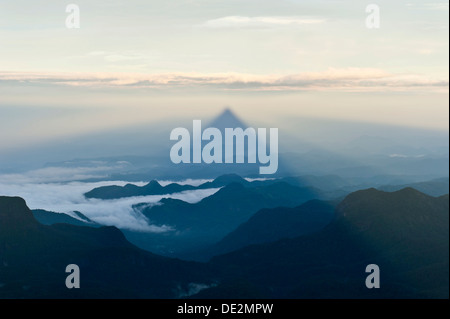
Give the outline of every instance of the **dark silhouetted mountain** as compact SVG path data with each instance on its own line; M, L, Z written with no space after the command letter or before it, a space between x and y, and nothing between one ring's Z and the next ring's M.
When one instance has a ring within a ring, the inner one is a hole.
M319 192L310 188L300 188L284 183L277 183L266 186L252 187L246 187L239 183L231 183L212 195L195 204L191 204L177 199L164 198L156 205L143 209L142 212L152 224L160 226L164 225L172 227L174 231L169 234L150 234L125 232L127 238L138 246L160 254L172 256L181 256L177 253L197 250L215 243L246 221L261 208L272 208L281 206L294 207L319 196ZM235 180L239 177L227 176L226 181Z
M84 194L88 198L113 199L136 196L157 195L167 195L188 190L212 188L216 188L225 186L233 182L238 182L244 184L249 184L246 180L235 174L230 174L226 175L223 175L210 182L203 183L197 187L190 185L181 185L176 183L172 183L166 186L162 186L155 180L141 187L133 184L128 184L122 187L113 185L111 186L104 186L96 188Z
M127 241L121 232L116 227L102 227L98 228L77 226L66 224L57 224L50 226L38 224L22 198L0 197L0 298L173 298L186 293L192 283L211 284L211 272L206 265L161 257L139 249ZM66 275L65 270L68 264L77 264L80 268L80 289L66 289L65 284Z
M0 196L0 235L0 239L9 234L13 234L17 229L30 229L35 228L37 224L25 203L23 199L19 197L6 197Z
M70 225L82 226L99 227L100 225L94 222L80 212L74 212L79 219L73 217L67 214L63 213L57 213L39 209L35 209L37 210L32 210L33 215L36 220L40 223L44 225L51 225L59 223L72 224Z
M116 227L83 227L65 224L42 225L37 222L22 198L0 197L0 298L166 298L185 296L191 284L202 284L213 286L198 293L196 298L449 298L449 196L432 197L410 188L391 193L370 189L351 193L336 207L334 220L324 228L313 233L269 243L251 245L230 253L214 257L208 264L188 262L162 257L140 250L128 242ZM276 230L297 231L274 219L275 212L295 223L300 222L293 210L301 209L309 213L322 214L331 208L324 202L311 201L301 206L291 209L262 210L241 227L251 229L251 222L258 225L256 229L272 221ZM209 197L206 203L234 207L229 195L242 196L239 201L253 195L249 200L271 201L272 197L258 193L258 188L247 188L240 184L234 183L218 191L217 197ZM67 289L64 284L66 276L65 267L73 263L80 265L82 289ZM365 285L367 264L378 264L381 272L381 289L367 289ZM186 213L192 206L181 201L168 200L169 205L177 206ZM210 209L208 218L218 218L217 212Z
M266 244L254 245L228 254L215 257L211 260L212 264L222 269L225 279L219 286L201 292L195 297L202 298L229 298L236 285L236 278L241 278L252 291L256 291L265 297L282 298L449 298L449 195L435 198L409 188L392 193L388 193L372 189L355 192L349 195L336 207L336 219L322 230L313 234ZM365 285L366 276L365 269L368 264L376 264L380 267L381 289L367 289Z
M198 186L186 185L182 185L175 183L168 184L167 186L162 186L155 180L141 187L133 184L128 184L122 187L114 185L110 186L104 186L96 188L84 194L88 198L111 199L116 199L125 197L155 195L167 195L189 190L213 188L217 188L225 186L231 183L239 183L248 186L262 186L266 184L271 184L275 183L271 181L266 183L260 181L250 182L236 174L226 174L219 177L210 182L206 182Z
M441 196L449 193L449 177L435 179L434 180L423 182L413 183L401 185L385 185L377 188L384 191L390 191L390 192L399 190L407 187L411 187L431 196Z
M162 195L175 193L180 192L187 190L195 189L195 187L190 185L181 185L174 183L172 183L166 186L161 186L155 179L147 184L141 187L133 184L127 184L123 187L114 185L110 186L104 186L96 188L84 194L88 198L111 199L115 199L119 198L136 196L157 195Z
M332 221L335 207L330 203L317 200L313 200L294 208L288 208L282 207L271 209L263 209L259 211L248 220L216 244L207 250L208 255L217 255L226 253L251 245L277 241L286 238L293 238L304 235L309 235L322 229Z

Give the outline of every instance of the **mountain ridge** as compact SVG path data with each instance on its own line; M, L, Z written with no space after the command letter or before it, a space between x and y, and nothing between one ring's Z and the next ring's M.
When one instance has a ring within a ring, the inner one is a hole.
M249 187L237 182L233 182L221 188L215 193L195 203L189 203L179 200L163 199L155 206L142 205L142 210L135 206L153 225L170 227L173 232L165 234L142 234L126 232L127 238L145 249L164 255L188 258L187 253L196 251L214 243L233 230L262 208L272 208L280 206L295 207L309 200L320 197L317 190L313 189L296 187L283 182L271 184L266 186L253 186Z
M320 231L310 235L250 246L222 255L213 257L210 262L223 270L225 274L232 274L245 279L246 286L260 292L264 298L422 298L449 298L449 208L448 195L433 197L422 193L416 190L407 188L394 193L383 192L373 189L363 190L349 194L337 207L335 220ZM199 293L196 298L232 298L230 292L238 286L231 278L227 282ZM367 289L364 284L366 276L365 267L369 264L377 264L381 270L381 289ZM249 298L250 294L242 297Z
M175 298L185 291L189 291L189 284L196 283L206 286L213 284L214 274L208 265L178 260L156 255L138 248L129 242L120 230L112 226L106 226L98 228L71 225L67 224L41 225L33 217L24 200L20 198L0 196L0 277L1 281L0 298L170 298ZM67 289L64 284L66 278L65 267L70 264L77 264L80 268L82 289Z
M198 186L186 185L175 183L171 183L163 187L157 180L153 180L143 186L137 186L133 184L127 184L123 187L115 185L105 186L95 188L83 195L87 198L112 199L135 196L158 195L168 195L184 191L191 190L222 187L228 185L229 183L238 181L245 184L250 183L236 174L226 174L218 177L211 182L205 182Z

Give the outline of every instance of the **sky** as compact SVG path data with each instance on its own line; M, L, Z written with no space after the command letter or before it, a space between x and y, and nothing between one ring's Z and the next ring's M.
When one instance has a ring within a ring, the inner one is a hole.
M283 125L283 119L309 117L393 125L448 131L449 1L418 1L284 0L132 0L62 1L58 0L0 1L0 154L57 139L116 128L155 123L177 117L213 116L227 106L245 119L255 119L270 125ZM380 28L368 28L366 6L374 2L380 9ZM80 11L80 28L67 28L66 20L71 13L66 12L67 4L76 4Z

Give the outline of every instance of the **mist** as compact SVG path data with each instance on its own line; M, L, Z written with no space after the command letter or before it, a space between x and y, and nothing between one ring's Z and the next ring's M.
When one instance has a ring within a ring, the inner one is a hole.
M191 203L195 203L217 192L220 189L207 189L188 191L167 195L141 196L124 198L112 200L86 199L83 194L96 187L111 185L118 185L123 186L129 182L123 181L89 182L51 183L27 183L23 184L6 182L2 180L0 174L0 195L9 196L19 196L25 199L27 204L30 209L43 209L49 211L60 213L65 213L77 218L72 212L78 211L85 215L92 220L100 224L110 226L136 231L158 233L173 231L175 230L169 225L152 225L139 210L133 209L133 205L141 203L146 203L153 206L163 198L172 198L182 200ZM140 186L146 185L143 182L133 184Z

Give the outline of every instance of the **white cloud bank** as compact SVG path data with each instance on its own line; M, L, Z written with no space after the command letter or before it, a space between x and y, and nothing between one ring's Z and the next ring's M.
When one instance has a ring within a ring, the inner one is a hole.
M168 225L158 226L149 224L147 219L138 210L134 210L132 206L139 203L149 203L149 205L155 204L163 198L173 198L182 200L191 203L197 202L208 196L214 194L219 189L208 189L187 191L170 195L162 195L131 197L112 200L87 199L82 195L93 188L108 185L118 185L122 186L128 183L124 181L113 181L89 183L78 182L64 183L38 183L12 184L4 181L0 175L0 196L19 196L25 199L30 209L40 209L72 215L72 211L79 211L94 221L104 225L109 225L121 228L145 232L154 232L158 233L174 230ZM133 183L141 186L146 183Z

